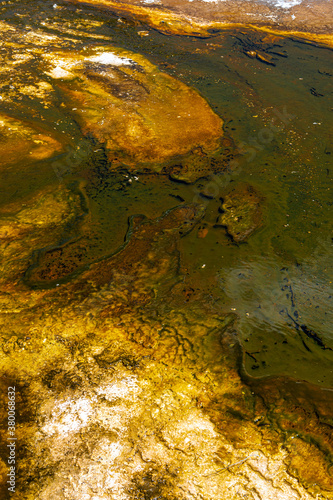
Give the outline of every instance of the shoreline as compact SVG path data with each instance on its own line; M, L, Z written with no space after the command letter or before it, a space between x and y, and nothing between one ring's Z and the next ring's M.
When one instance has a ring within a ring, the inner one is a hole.
M222 30L238 28L250 28L282 36L290 37L333 48L333 4L324 0L310 0L286 9L265 3L250 2L242 0L231 0L212 2L208 2L201 0L167 0L152 2L148 0L127 0L123 2L116 0L64 0L69 3L90 5L99 8L111 10L119 15L131 15L136 19L147 24L165 34L171 34L212 38L217 30Z

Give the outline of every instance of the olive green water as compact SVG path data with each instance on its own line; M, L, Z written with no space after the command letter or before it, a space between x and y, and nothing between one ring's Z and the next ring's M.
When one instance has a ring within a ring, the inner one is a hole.
M231 140L230 148L236 159L218 177L208 176L191 185L172 180L166 175L109 171L103 148L92 139L82 137L78 125L62 109L63 96L60 89L47 109L37 99L15 94L15 85L5 79L1 92L12 97L10 104L0 102L0 110L30 120L55 134L67 150L56 160L28 164L22 172L22 165L13 165L0 173L2 207L36 192L46 186L61 182L74 192L81 192L81 218L45 249L35 249L26 276L27 283L36 288L45 286L33 274L44 252L70 246L75 264L65 262L63 275L55 281L49 279L48 288L69 280L90 264L117 251L126 237L129 216L140 213L152 219L173 207L199 200L207 207L202 225L209 231L204 238L198 238L198 232L194 230L181 240L181 251L184 287L189 287L198 300L210 300L216 311L222 314L233 311L238 317L237 328L244 351L244 368L253 377L283 374L329 387L333 384L332 288L332 195L330 190L332 178L332 51L286 39L270 45L274 66L247 57L243 51L249 47L260 48L262 44L256 33L248 31L217 34L209 39L166 36L148 28L89 8L64 5L54 9L51 2L12 2L1 3L0 18L14 26L12 54L8 53L8 62L19 52L36 46L36 40L22 41L22 34L38 29L50 36L50 46L71 50L96 45L113 45L143 54L161 69L197 89L224 121L225 136ZM262 226L244 242L236 244L228 236L224 228L216 225L222 200L231 187L241 183L251 184L262 197ZM35 82L42 68L34 59L27 62L25 69L12 75L13 81ZM144 29L150 36L141 36L137 33Z

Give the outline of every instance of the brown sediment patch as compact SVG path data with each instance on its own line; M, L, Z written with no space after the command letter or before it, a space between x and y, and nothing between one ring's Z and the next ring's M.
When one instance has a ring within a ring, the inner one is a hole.
M70 100L75 115L81 126L84 134L94 136L97 140L105 145L112 168L124 165L137 170L141 165L160 172L163 167L162 162L176 156L183 155L197 148L203 151L206 156L217 149L222 135L222 121L212 110L206 101L194 90L161 71L142 56L119 49L102 47L88 56L86 52L78 54L58 53L46 56L51 68L47 73L53 78L61 80L59 84Z
M226 227L228 233L236 243L244 241L255 231L261 226L263 217L262 212L262 206L263 198L251 185L238 185L225 195L224 194L222 207L223 213L218 217L217 224Z
M214 36L214 30L225 30L243 27L248 27L274 33L278 35L299 39L329 47L333 47L333 8L331 2L323 0L318 2L314 0L305 2L286 10L263 3L238 1L214 2L167 0L148 7L135 0L129 0L125 2L119 2L112 0L67 0L72 2L90 4L109 9L119 14L129 14L141 21L166 34L187 35L203 37Z
M170 270L165 259L162 257L164 253L177 253L177 243L178 239L188 233L204 215L204 209L194 206L183 206L169 211L161 217L155 220L148 220L143 216L135 216L131 218L126 243L116 254L92 266L89 270L85 272L79 280L80 284L74 282L71 291L76 290L80 293L87 295L93 282L93 287L102 287L113 281L124 280L127 284L139 276L141 281L146 279L147 283L155 283L163 278ZM41 255L37 265L29 274L28 282L40 286L54 284L54 280L61 279L69 273L71 269L65 272L59 262L66 249L61 247L50 252L46 252ZM178 267L178 258L171 265ZM161 254L161 260L157 257ZM70 266L71 262L66 264Z

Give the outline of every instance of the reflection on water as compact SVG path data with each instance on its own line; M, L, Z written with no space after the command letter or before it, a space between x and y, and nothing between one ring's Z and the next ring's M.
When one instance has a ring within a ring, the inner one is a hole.
M277 260L271 261L267 258L261 258L255 261L240 262L238 266L221 272L220 281L229 304L235 307L239 316L239 329L246 354L245 364L247 371L255 376L261 376L281 373L306 379L311 377L314 382L331 385L332 377L331 352L333 344L331 327L332 323L332 279L329 275L329 253L325 254L320 262L318 252L313 257L298 265L289 264L288 268Z

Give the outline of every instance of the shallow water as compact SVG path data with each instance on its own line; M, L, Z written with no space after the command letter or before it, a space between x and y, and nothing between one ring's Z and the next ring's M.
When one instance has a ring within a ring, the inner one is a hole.
M127 230L128 216L141 213L150 218L184 202L200 199L207 211L203 222L208 231L206 238L198 238L195 230L181 240L182 265L189 270L184 281L199 290L201 295L211 296L221 314L233 311L238 317L237 329L245 351L244 360L246 371L255 377L282 374L329 386L333 382L332 359L333 339L332 335L331 212L332 201L330 189L332 176L331 154L332 54L329 50L285 39L266 43L274 66L248 57L243 50L263 47L262 36L250 31L232 32L204 40L188 37L166 37L151 29L145 38L138 35L139 28L102 12L67 5L53 8L51 3L35 3L9 2L2 6L2 19L15 27L13 57L22 50L19 40L33 28L50 35L50 46L79 49L95 43L94 36L99 35L98 45L111 43L143 54L165 71L197 89L223 119L225 134L231 139L236 160L217 178L206 176L190 186L174 181L164 175L109 173L103 149L81 136L79 128L60 108L61 96L45 109L39 105L37 99L18 95L8 104L3 100L0 107L16 116L30 117L34 109L33 123L40 123L63 139L67 153L58 159L67 165L62 181L72 189L84 180L86 201L89 205L90 218L79 238L76 229L69 227L61 239L66 248L65 267L61 260L52 266L63 265L63 273L56 276L57 283L65 281L91 263L115 252L123 243ZM246 242L237 244L229 239L224 228L215 226L222 200L231 185L248 182L262 194L263 225ZM38 163L38 176L33 162L23 172L20 164L1 171L2 207L54 182L54 164ZM40 276L50 280L49 286L55 286L55 281L44 272L38 274L38 260L47 250L40 249L26 275L32 287L42 286ZM31 60L25 64L26 73L14 75L21 81L38 79L39 67ZM79 143L88 159L75 161L74 147ZM52 246L47 248L49 262L53 259ZM29 40L24 47L35 47L35 40ZM59 242L54 241L56 259ZM10 84L2 88L10 94Z

